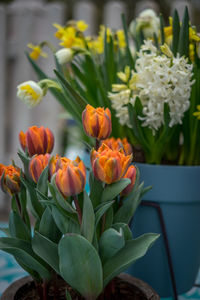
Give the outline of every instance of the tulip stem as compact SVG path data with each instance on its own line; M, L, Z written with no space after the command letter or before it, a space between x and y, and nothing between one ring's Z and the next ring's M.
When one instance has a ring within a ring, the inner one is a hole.
M19 198L17 194L15 194L15 198L19 211L20 216L22 213L21 204Z
M76 209L78 214L78 219L81 226L82 223L82 214L78 200L77 195L74 195L74 201Z

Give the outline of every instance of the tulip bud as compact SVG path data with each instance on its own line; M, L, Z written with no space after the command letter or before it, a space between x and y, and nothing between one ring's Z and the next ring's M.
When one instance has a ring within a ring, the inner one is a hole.
M34 107L40 103L43 97L43 91L40 86L40 85L33 81L26 81L17 86L17 97L21 100L30 108Z
M30 176L33 180L36 184L37 183L42 172L46 167L48 164L50 158L50 154L46 153L48 154L42 155L43 154L35 156L31 159L31 160L29 164L29 172Z
M122 140L119 138L116 139L112 137L113 138L109 138L103 141L103 143L107 145L107 146L113 150L118 150L123 149L125 155L129 155L132 154L132 148L130 144L128 142L126 138L122 139Z
M82 114L82 121L84 129L87 135L98 139L107 139L110 135L112 130L111 117L111 113L109 109L107 107L104 111L104 108L94 108L90 105L88 104Z
M60 65L65 64L72 60L74 52L73 51L71 48L65 48L58 50L55 54L55 55Z
M42 125L42 127L33 126L28 128L27 132L25 134L22 130L19 135L19 139L21 146L24 151L27 149L29 156L32 156L36 154L42 154L51 153L53 149L54 143L54 137L50 129L48 128L45 129Z
M18 193L20 190L20 169L11 165L7 166L0 164L0 184L2 191L7 193L11 195ZM3 179L2 177L3 175Z
M127 170L128 167L131 162L132 158L132 155L124 155L124 153L122 149L118 150L120 151L110 149L107 145L103 144L102 144L98 151L92 150L91 155L91 163L94 175L99 180L108 184L110 184L117 181L121 179Z
M73 196L78 194L82 192L85 186L86 182L86 169L84 164L82 160L81 161L79 157L77 157L75 161L71 161L63 165L62 169L59 169L56 174L55 181L56 184L59 190L65 198L66 197Z
M127 171L123 177L124 178L128 178L132 181L131 182L121 193L121 195L128 195L132 190L134 186L136 178L136 167L132 165L130 166L129 167Z

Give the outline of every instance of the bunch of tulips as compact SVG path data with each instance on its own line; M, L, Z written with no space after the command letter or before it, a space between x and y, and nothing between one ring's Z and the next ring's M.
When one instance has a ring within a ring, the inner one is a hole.
M54 286L54 299L59 299L56 277L60 277L78 293L86 299L104 299L104 294L113 293L109 283L121 272L131 265L135 260L143 256L154 241L158 238L157 234L146 234L134 240L128 226L142 195L149 189L143 189L143 183L139 184L139 173L137 168L131 164L132 159L131 148L126 139L122 140L109 138L112 129L110 109L97 108L87 105L82 115L83 125L86 134L96 139L96 149L91 149L90 195L84 190L86 182L86 168L83 161L78 157L73 161L68 158L50 155L54 145L54 136L48 128L32 126L25 133L21 131L19 135L19 140L23 151L18 152L23 164L23 170L14 165L7 166L0 164L0 175L1 189L11 195L11 209L8 228L3 228L8 237L0 237L0 249L13 255L22 268L30 274L35 282L40 299L48 300L48 292L50 284ZM66 287L66 299L71 299L70 292ZM31 213L34 221L31 227L30 220Z

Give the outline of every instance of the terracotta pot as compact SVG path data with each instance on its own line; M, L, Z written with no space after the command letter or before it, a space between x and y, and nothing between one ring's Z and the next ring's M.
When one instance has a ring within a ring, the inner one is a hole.
M123 283L123 285L127 285L128 289L132 291L133 291L133 298L131 294L129 292L129 300L131 295L131 299L144 299L159 300L160 298L158 294L147 284L141 280L133 277L127 274L121 273L117 278L117 280ZM28 276L14 282L6 289L1 298L1 300L16 300L19 298L15 297L15 296L18 291L24 287L32 282L32 277ZM124 300L128 298L123 297Z

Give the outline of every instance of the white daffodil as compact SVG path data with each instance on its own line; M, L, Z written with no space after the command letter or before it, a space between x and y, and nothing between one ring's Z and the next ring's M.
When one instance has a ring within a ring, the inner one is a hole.
M20 99L30 108L34 107L39 104L43 97L43 91L38 83L37 83L33 81L26 81L17 86L17 97Z
M141 29L145 38L152 38L155 33L157 37L158 36L160 27L160 22L159 18L154 11L155 10L149 9L145 9L147 10L142 11L135 20L131 22L130 27L130 31L133 35L134 37Z
M60 65L61 63L61 65L66 63L72 60L74 52L73 51L71 48L65 48L58 50L55 54L55 55L59 63Z

